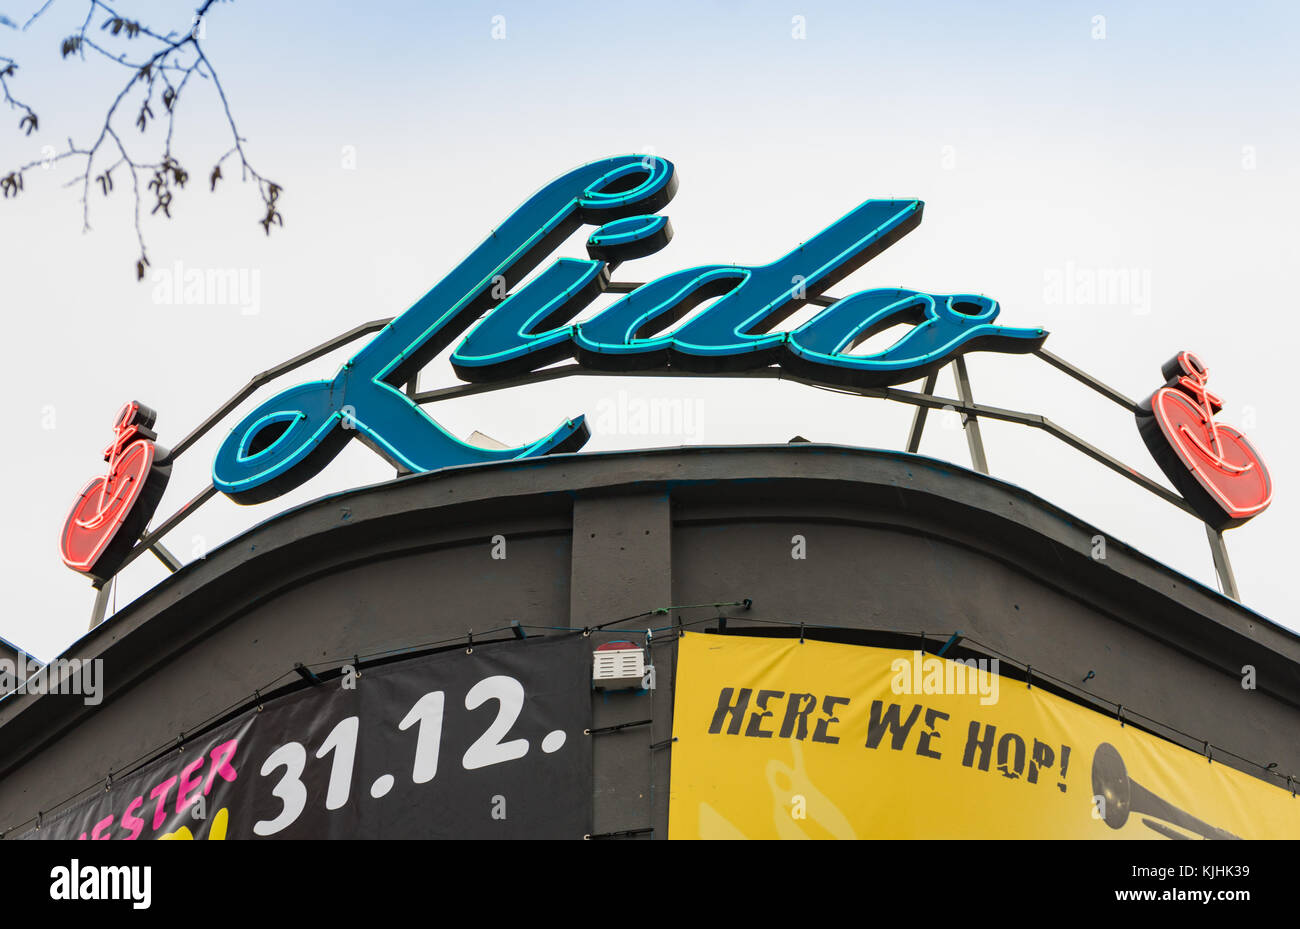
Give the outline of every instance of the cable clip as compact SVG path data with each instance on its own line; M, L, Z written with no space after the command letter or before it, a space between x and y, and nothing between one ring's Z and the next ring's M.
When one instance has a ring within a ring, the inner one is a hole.
M467 643L466 654L473 654L473 635L472 630L467 630Z
M1124 709L1122 704L1117 704L1117 715L1122 729L1125 724L1124 713Z
M1026 665L1027 684L1027 688L1032 690L1032 665Z
M303 680L314 686L319 686L324 682L309 668L300 662L296 662L293 669Z
M256 705L256 711L260 713L263 709L262 698L259 690L255 689L254 694Z

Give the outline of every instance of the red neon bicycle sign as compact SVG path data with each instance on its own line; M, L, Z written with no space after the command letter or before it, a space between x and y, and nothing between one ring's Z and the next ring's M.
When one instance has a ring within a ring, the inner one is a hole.
M60 539L60 550L64 563L72 569L103 581L115 573L154 513L168 481L170 469L167 450L155 446L156 435L151 429L156 419L156 412L133 400L119 410L113 426L113 439L103 451L108 470L85 485L66 520Z
M1240 525L1262 512L1272 501L1272 483L1267 469L1257 451L1240 431L1213 418L1224 407L1221 399L1207 389L1208 369L1194 353L1183 351L1161 367L1168 382L1149 397L1138 414L1139 429L1150 451L1169 479L1203 520L1218 530Z

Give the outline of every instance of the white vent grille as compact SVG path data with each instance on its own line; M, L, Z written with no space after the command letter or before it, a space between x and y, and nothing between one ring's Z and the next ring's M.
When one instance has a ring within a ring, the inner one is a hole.
M644 652L639 648L597 650L593 655L593 682L618 682L634 680L639 683L645 675Z

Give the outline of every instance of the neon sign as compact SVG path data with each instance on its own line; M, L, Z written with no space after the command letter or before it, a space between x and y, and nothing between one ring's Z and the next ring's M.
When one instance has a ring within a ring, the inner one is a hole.
M608 287L611 266L654 253L669 243L673 232L666 217L657 215L677 191L674 165L655 156L625 155L584 164L546 185L501 223L466 259L341 367L333 378L290 387L260 405L235 426L218 451L213 468L214 486L240 504L266 501L298 486L323 469L354 436L398 467L417 472L576 450L590 438L583 416L573 417L542 439L517 448L491 449L469 445L451 435L400 390L430 360L473 327L451 355L452 368L466 381L488 381L525 373L570 356L591 369L628 371L670 366L694 372L727 372L779 364L826 383L871 386L906 383L937 370L957 355L968 351L1033 352L1047 339L1046 331L993 325L1000 305L978 294L936 295L901 289L865 291L843 298L794 331L775 331L782 321L920 224L923 205L919 200L868 200L784 256L764 266L708 265L677 272L646 283L583 323L570 321ZM509 292L584 224L598 227L587 238L588 259L558 258L516 293ZM888 349L868 355L851 354L855 346L898 323L911 323L911 330ZM682 322L693 309L712 299L707 309Z
M1268 470L1250 442L1236 428L1216 422L1213 416L1222 409L1222 400L1207 389L1208 370L1194 353L1183 351L1163 365L1161 371L1167 382L1142 403L1137 416L1139 430L1149 450L1173 485L1206 523L1219 530L1241 525L1267 508L1271 501L1272 485Z
M1207 389L1208 373L1196 355L1184 351L1161 368L1167 382L1140 405L1044 348L1046 330L998 325L999 302L978 293L935 294L906 288L873 288L833 298L825 292L920 225L924 205L917 199L868 199L816 234L766 265L707 264L670 273L645 283L613 283L613 269L666 248L674 231L663 211L678 189L674 165L655 156L623 155L581 165L540 188L409 309L390 321L367 323L258 376L169 452L154 447L154 412L134 403L122 408L106 456L109 472L86 485L65 525L60 547L66 564L103 582L147 546L132 547L154 512L167 481L172 457L187 449L262 384L382 326L379 332L331 377L284 389L252 410L225 436L213 463L211 485L149 538L148 547L173 571L181 564L161 547L159 537L217 491L244 505L266 501L297 487L319 472L355 437L400 469L414 473L578 450L591 436L583 415L576 415L536 441L512 448L484 448L456 439L423 410L421 404L486 389L478 385L419 393L412 382L425 364L447 349L455 373L466 382L504 386L596 371L640 376L668 368L672 373L776 376L917 405L907 449L918 449L927 408L961 409L974 467L987 473L977 419L988 418L1039 428L1221 531L1252 519L1272 501L1271 479L1257 452L1239 431L1214 421L1223 403ZM1032 354L1137 415L1140 434L1179 495L1040 415L976 404L961 356L972 351ZM1228 596L1237 596L1221 535L1210 533L1216 567ZM960 400L933 395L935 374L953 362ZM586 258L550 256L585 226ZM781 325L809 302L820 308L809 320L785 330ZM583 313L596 297L613 292L619 296L596 313ZM928 378L922 391L880 389ZM893 339L878 351L865 345L883 333ZM566 359L577 363L541 370Z
M171 475L167 450L155 446L156 434L151 430L157 415L152 409L132 400L118 411L113 428L113 439L104 451L104 460L109 463L106 473L91 480L80 493L67 518L60 539L60 552L67 567L102 581L112 577L153 515Z

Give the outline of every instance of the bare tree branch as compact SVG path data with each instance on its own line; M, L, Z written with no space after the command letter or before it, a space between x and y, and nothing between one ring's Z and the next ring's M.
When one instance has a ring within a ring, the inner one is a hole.
M46 2L35 12L31 15L26 23L22 27L23 31L26 31L28 27L50 7L55 0L46 0Z
M15 98L11 92L9 82L17 73L17 64L13 59L0 55L0 91L3 95L3 100L12 109L22 110L24 114L19 123L19 128L27 136L39 128L37 115L30 106Z
M248 159L227 95L202 44L205 17L218 0L205 0L194 12L190 26L182 33L174 31L163 34L123 15L104 0L87 0L86 14L78 30L61 40L60 53L64 59L74 55L85 61L87 49L126 69L131 74L109 106L93 143L86 147L69 140L65 151L28 162L0 176L0 197L14 198L24 191L24 175L39 165L49 166L64 159L82 159L82 174L64 186L80 186L84 230L89 231L92 184L105 198L114 192L113 172L121 167L130 173L135 200L134 225L140 253L135 265L137 280L142 280L149 262L142 221L145 198L153 198L149 214L171 218L175 195L191 177L173 152L175 114L192 77L211 82L220 102L234 144L214 163L208 179L211 192L223 178L222 165L232 156L238 156L242 181L254 180L264 211L258 221L268 236L272 225L284 226L278 202L283 188L257 171ZM124 141L119 119L132 114L134 127L144 136L164 114L167 126L155 161L140 159ZM23 113L18 128L28 136L39 129L39 118L32 108L12 95L9 83L18 71L15 60L0 55L0 90L6 105ZM114 42L152 46L135 55L107 47ZM30 17L24 29L53 6L55 0L49 0ZM97 32L108 34L102 40L92 27L99 14L106 16ZM115 154L111 166L99 170Z

